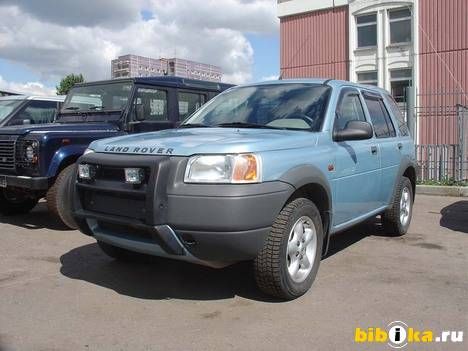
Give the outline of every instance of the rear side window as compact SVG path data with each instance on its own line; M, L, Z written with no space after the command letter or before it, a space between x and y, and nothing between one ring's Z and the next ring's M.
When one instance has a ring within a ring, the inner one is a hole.
M343 130L346 126L348 122L353 121L365 121L365 117L363 108L359 96L359 92L347 92L343 93L340 99L336 113L334 129L338 131Z
M386 97L391 111L393 115L396 119L398 124L398 128L402 136L408 136L409 134L409 130L404 116L400 108L391 95L387 95Z
M206 102L206 98L205 94L196 93L188 92L178 92L179 120L183 120L189 116L197 110Z
M387 138L396 136L396 132L391 120L390 116L381 98L367 97L366 95L365 100L374 128L375 134L377 138Z
M40 124L49 123L53 122L56 114L57 108L57 102L51 101L31 101L26 108L23 109L15 119L16 120L27 121L31 124Z
M151 88L138 88L135 100L134 101L134 107L132 112L133 116L132 115L133 121L137 119L135 114L137 113L141 116L143 116L145 121L168 121L167 100L167 91L159 90Z

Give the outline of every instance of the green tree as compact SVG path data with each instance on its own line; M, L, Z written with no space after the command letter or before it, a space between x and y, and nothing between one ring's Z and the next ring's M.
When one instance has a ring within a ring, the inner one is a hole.
M56 86L57 94L58 95L66 95L71 88L77 83L81 83L85 81L83 75L81 74L76 74L76 75L72 73L63 78L60 82L58 86Z

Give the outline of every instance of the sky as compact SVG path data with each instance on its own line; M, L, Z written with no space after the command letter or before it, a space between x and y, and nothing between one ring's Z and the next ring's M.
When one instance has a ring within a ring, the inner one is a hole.
M82 73L87 81L110 79L110 60L120 55L133 54L154 57L173 57L176 52L178 57L222 66L224 73L223 81L237 84L277 78L279 70L279 21L276 16L276 0L63 0L0 0L0 88L36 94L55 94L55 87L62 77L71 73Z

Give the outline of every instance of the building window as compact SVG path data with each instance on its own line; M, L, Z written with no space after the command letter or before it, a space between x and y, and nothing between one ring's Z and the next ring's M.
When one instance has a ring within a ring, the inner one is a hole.
M405 9L389 10L390 37L390 44L406 43L410 43L412 40L412 23L411 10L407 8L403 8Z
M368 71L366 72L358 72L357 75L357 81L362 84L378 86L378 72L376 71Z
M373 47L377 45L377 13L369 14L358 16L356 17L357 29L357 40L358 48L369 47Z
M412 69L410 68L408 69L400 69L390 70L391 90L392 95L397 103L405 103L407 100L406 95L406 91L408 87L412 86Z

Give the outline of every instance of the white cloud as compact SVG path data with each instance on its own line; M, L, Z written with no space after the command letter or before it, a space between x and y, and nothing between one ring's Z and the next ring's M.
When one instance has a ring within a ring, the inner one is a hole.
M90 1L61 1L59 7L54 7L57 1L18 0L3 0L0 4L0 57L24 65L37 74L44 80L58 80L68 73L83 73L87 80L110 79L110 60L120 55L130 53L155 57L172 57L176 52L178 57L219 65L224 71L224 81L242 83L252 79L253 49L245 33L271 34L277 30L278 22L275 13L276 0L139 0L135 1L121 0ZM139 13L143 10L151 12L154 18L144 21ZM102 3L107 3L108 13L102 7Z
M44 22L54 23L66 26L87 26L85 27L99 26L117 28L132 22L138 20L140 16L140 7L142 2L138 0L62 0L2 0L3 5L17 6L22 12L35 17Z
M264 1L260 0L254 1L224 0L152 0L154 10L161 19L163 23L170 23L175 22L194 29L201 28L229 28L240 32L263 33L272 33L277 29L278 21L276 17L276 1Z
M56 95L56 90L52 88L47 87L43 84L39 82L27 82L25 83L11 82L4 80L2 76L0 76L0 90L3 89L10 91L28 95L34 95L47 96Z
M268 76L264 76L259 80L261 81L265 81L278 80L279 75L270 75Z

